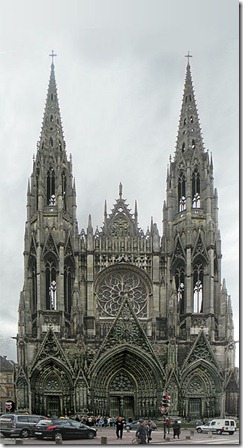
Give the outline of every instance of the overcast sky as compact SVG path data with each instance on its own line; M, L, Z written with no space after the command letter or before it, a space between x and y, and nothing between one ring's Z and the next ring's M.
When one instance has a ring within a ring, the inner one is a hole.
M238 61L239 33L238 29L239 3L234 0L0 0L0 109L1 219L1 262L0 269L1 319L0 323L2 343L0 354L16 360L15 343L10 337L17 335L18 304L20 292L23 287L23 257L27 183L32 171L32 160L40 133L50 73L51 50L56 51L55 71L67 153L72 155L74 176L76 181L79 230L87 228L88 214L92 215L93 228L102 227L105 198L110 211L118 196L119 182L123 183L123 195L134 212L135 199L138 203L139 226L146 231L152 216L162 235L162 209L165 198L166 171L170 156L174 154L184 84L187 59L183 56L189 51L193 56L190 61L195 93L205 146L212 153L214 165L214 184L219 194L219 224L222 242L222 277L232 298L235 326L235 340L239 339L239 108L239 68Z

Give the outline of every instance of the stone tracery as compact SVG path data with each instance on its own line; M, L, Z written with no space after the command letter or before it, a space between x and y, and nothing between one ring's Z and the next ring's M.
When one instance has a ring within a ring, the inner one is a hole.
M129 271L124 269L117 271L111 271L104 277L102 283L99 285L97 293L97 301L99 313L101 317L111 316L114 317L122 304L125 297L127 297L132 303L135 313L140 317L147 317L147 292L145 283L138 273Z

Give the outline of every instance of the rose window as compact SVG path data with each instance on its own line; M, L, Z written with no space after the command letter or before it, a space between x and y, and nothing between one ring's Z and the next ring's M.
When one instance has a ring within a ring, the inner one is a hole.
M104 277L99 285L97 292L97 302L100 316L105 317L110 316L115 317L119 309L124 300L128 299L138 317L147 317L147 290L145 282L142 277L135 272L129 272L126 270L121 270L117 271L113 271L109 273Z

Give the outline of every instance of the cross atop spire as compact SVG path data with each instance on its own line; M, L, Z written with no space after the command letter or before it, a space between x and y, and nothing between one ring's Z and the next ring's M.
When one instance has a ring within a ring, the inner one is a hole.
M191 56L189 50L187 55L184 56L188 58L188 65L190 65L189 62L189 58L193 57L192 56L192 54Z
M119 196L121 200L122 197L122 185L120 182L119 187Z
M52 66L53 64L53 58L57 56L57 53L56 55L52 49L52 53L48 56L52 57Z

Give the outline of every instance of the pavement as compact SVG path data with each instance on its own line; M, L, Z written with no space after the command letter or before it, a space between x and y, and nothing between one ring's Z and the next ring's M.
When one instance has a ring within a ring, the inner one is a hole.
M96 438L91 440L87 439L71 440L62 440L58 443L48 440L38 440L34 438L22 439L13 439L1 438L0 442L2 446L17 444L33 446L40 445L47 447L60 444L67 445L80 445L84 446L95 445L107 445L114 446L118 445L125 446L132 446L134 443L136 431L133 430L129 431L124 429L122 439L117 439L116 435L115 428L98 428ZM194 444L239 444L239 431L233 436L226 434L219 435L210 433L198 434L196 430L191 429L181 429L180 439L174 439L172 430L164 439L164 431L160 429L152 432L152 441L149 442L149 445L155 445L162 444L169 445L174 444L178 446Z

